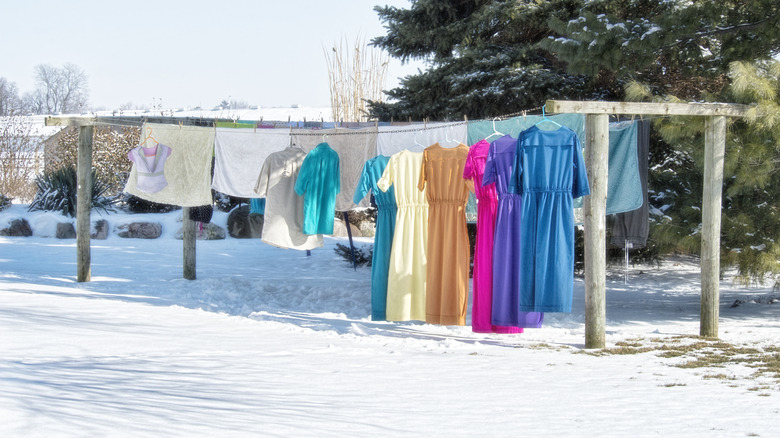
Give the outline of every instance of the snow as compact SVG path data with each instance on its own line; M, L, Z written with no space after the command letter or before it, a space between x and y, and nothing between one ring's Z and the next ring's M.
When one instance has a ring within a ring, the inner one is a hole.
M73 220L16 205L0 213L0 226L19 216L29 220L34 236L0 238L0 437L161 436L319 436L642 436L691 437L776 436L779 380L734 359L718 368L677 368L692 357L665 357L657 350L632 354L604 354L584 349L584 285L577 277L571 314L546 314L544 327L516 335L474 334L469 327L436 326L418 322L375 322L370 320L370 267L353 268L332 250L346 239L326 238L326 247L306 253L267 246L255 238L197 242L197 280L182 279L182 242L175 239L181 212L145 215L92 215L92 221L105 217L113 227L108 239L91 241L91 282L76 283L76 241L49 237L54 222ZM632 266L625 284L621 267L610 267L607 282L607 347L633 343L646 347L699 342L699 269L696 259L674 256L659 266ZM727 270L721 285L720 340L753 349L777 348L780 329L780 302L770 286L735 287ZM163 223L163 237L154 240L124 239L115 235L115 225L142 218ZM213 221L224 227L228 214L215 212ZM371 244L371 238L357 238L357 246Z

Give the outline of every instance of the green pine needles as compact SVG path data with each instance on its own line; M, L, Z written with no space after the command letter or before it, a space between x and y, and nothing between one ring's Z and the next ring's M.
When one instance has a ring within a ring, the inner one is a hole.
M42 210L47 211L58 211L70 217L76 217L77 201L77 172L74 166L66 166L38 176L35 182L38 190L34 199L29 206L28 211ZM104 197L109 187L101 179L97 178L96 171L92 169L91 176L93 185L92 189L91 204L92 208L102 209L106 213L113 210L113 205L116 201L115 198Z

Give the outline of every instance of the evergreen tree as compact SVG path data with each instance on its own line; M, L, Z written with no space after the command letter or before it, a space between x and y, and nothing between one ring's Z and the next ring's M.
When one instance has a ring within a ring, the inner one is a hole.
M426 71L404 78L399 87L386 93L394 103L372 103L372 115L384 120L409 118L420 120L427 117L439 120L489 117L538 107L548 98L586 99L612 96L602 88L589 85L587 77L577 74L567 74L564 63L559 62L553 54L538 47L537 43L553 33L546 22L553 17L563 21L578 16L584 0L556 0L541 2L533 0L468 1L414 0L410 8L380 7L375 8L388 29L387 35L373 39L372 44L385 49L393 56L402 60L424 59L430 66Z

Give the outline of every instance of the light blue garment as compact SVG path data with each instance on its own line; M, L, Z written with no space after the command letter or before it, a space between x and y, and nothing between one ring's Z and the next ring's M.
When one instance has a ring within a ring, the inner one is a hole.
M338 154L326 143L321 143L307 154L302 164L295 186L295 192L300 196L304 196L304 216L303 233L308 235L323 234L329 235L333 234L336 197L340 191L340 164Z
M544 129L554 129L558 127L551 122L542 122L543 117L536 115L529 115L527 116L520 116L501 121L487 121L469 122L467 130L468 144L474 144L480 140L485 139L491 142L500 137L500 135L493 135L496 130L503 134L518 138L521 132L541 122L540 127ZM574 131L579 138L585 138L585 116L582 114L557 114L559 115L547 116L547 118Z
M522 245L520 259L521 279L519 297L519 310L525 312L571 312L573 291L574 245L574 221L572 199L589 194L588 180L579 140L573 130L563 127L552 131L542 130L535 126L523 132L518 140L514 167L510 181L511 188L522 195L522 216L521 227Z
M386 321L387 291L391 249L395 228L397 209L393 185L386 191L379 190L376 182L380 179L390 157L380 155L368 160L364 165L353 199L355 204L359 204L369 191L373 192L374 197L377 207L376 227L372 259L371 294L372 321Z
M638 121L614 122L609 124L608 182L608 193L606 203L606 214L608 215L632 211L641 207L644 202L644 195L640 178L637 153L638 129ZM582 199L575 199L574 208L582 208Z
M250 198L250 214L258 214L265 215L265 210L266 198Z

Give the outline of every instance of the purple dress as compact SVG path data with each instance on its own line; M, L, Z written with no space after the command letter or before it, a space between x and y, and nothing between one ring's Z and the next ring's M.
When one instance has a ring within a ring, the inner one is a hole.
M514 326L528 328L541 328L544 313L534 312L521 312L519 298L521 282L520 273L522 202L521 195L509 192L509 184L515 160L517 140L507 134L491 143L485 165L485 170L482 182L483 187L490 184L495 183L498 196L498 203L493 250L493 285L492 324L499 326Z
M486 140L482 140L470 147L464 170L463 177L474 181L478 212L473 272L472 331L479 333L523 333L523 328L498 326L492 324L493 259L493 248L496 213L498 202L494 183L482 187L483 174L490 144Z

